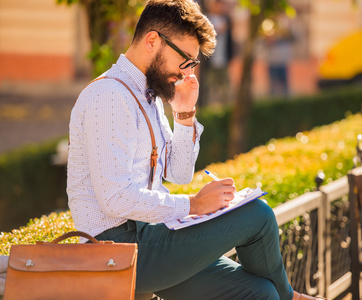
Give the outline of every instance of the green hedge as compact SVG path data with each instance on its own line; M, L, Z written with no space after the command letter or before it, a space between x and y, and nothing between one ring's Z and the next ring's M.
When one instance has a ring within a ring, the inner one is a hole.
M326 91L317 95L299 97L288 99L279 99L259 101L253 104L247 126L248 132L247 150L266 143L272 138L280 138L288 136L293 136L298 132L310 130L316 126L319 126L343 119L347 112L354 114L361 111L362 97L362 88L345 88L342 89ZM215 161L224 161L229 158L227 155L227 146L229 135L229 123L231 112L231 107L223 108L211 107L209 108L201 108L198 112L198 119L205 128L200 144L201 149L196 168L198 170Z
M353 166L353 157L356 153L357 136L362 133L362 114L357 114L349 116L341 121L315 128L311 131L300 132L293 137L288 137L281 139L271 139L266 145L257 147L246 153L238 155L234 159L221 163L215 163L207 166L208 170L214 173L220 178L230 177L234 179L237 189L241 189L247 186L254 188L258 186L269 193L265 197L272 207L305 193L313 190L316 185L314 178L321 169L325 174L325 184L346 175ZM211 179L202 170L195 174L192 184L186 185L165 184L171 192L191 194L196 192Z
M345 175L352 167L352 159L356 152L356 136L362 132L362 116L358 114L327 126L322 126L311 131L300 133L295 136L271 141L266 145L255 148L247 153L238 155L235 159L222 163L209 164L208 169L220 178L233 177L237 190L248 186L253 188L259 186L268 193L265 197L272 208L279 204L294 198L306 192L312 191L315 187L314 178L319 170L323 170L326 176L324 184L328 183ZM69 230L75 230L69 211L61 213L55 213L31 220L27 227L20 228L0 235L0 254L8 254L12 244L34 243L38 240L49 241ZM203 186L212 180L202 171L198 171L195 175L192 182L187 185L166 184L172 193L183 193L190 194L195 193Z
M59 209L67 209L67 198L65 190L66 178L65 167L53 166L50 163L51 156L55 153L56 146L58 141L53 141L48 143L26 147L0 156L0 231L7 231L25 224L29 219ZM314 96L297 98L289 101L284 100L264 101L254 103L248 124L249 136L248 149L264 144L272 138L277 138L287 136L293 136L298 132L342 119L348 111L354 113L361 109L362 89L344 89ZM206 127L201 139L201 148L196 167L198 171L213 162L222 162L227 160L227 150L228 130L231 108L205 108L198 111L198 119Z
M51 157L56 151L57 141L52 141L38 145L30 145L20 149L6 153L0 156L0 231L10 230L25 224L29 219L43 214L47 214L58 209L67 209L67 203L65 189L65 166L62 167L51 165Z

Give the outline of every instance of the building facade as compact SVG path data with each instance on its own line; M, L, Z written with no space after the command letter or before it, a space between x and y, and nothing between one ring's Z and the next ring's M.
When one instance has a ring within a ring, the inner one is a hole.
M0 0L0 84L6 82L50 82L69 81L89 71L89 64L86 58L86 54L89 50L89 43L86 30L86 20L80 7L76 5L69 6L56 4L56 0Z

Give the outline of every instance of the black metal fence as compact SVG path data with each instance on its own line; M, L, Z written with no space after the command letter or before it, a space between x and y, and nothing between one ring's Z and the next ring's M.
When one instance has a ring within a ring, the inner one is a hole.
M304 194L288 202L278 206L274 210L278 221L280 232L280 248L288 278L293 288L297 291L311 295L319 295L333 299L348 290L351 284L350 236L349 231L350 225L347 175L321 188L317 191ZM229 257L235 255L235 249L226 253Z
M348 194L349 190L347 175L335 181L322 187L316 191L304 194L275 208L274 212L278 222L280 233L280 247L284 264L290 284L297 291L311 295L318 295L334 299L348 290L351 285L351 268L350 247L351 243L350 232L350 215ZM236 253L234 249L225 254L229 257L236 258Z

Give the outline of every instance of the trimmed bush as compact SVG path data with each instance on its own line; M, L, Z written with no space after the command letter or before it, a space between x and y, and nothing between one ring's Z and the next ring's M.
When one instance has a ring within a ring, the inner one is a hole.
M30 145L20 149L4 154L0 156L0 227L1 231L10 230L25 224L29 218L46 214L58 209L67 209L67 199L65 191L66 178L65 170L65 166L55 166L51 164L51 157L56 151L57 141L52 141L38 145Z
M55 166L51 164L51 157L56 151L58 140L43 144L30 146L0 156L0 231L7 231L25 224L31 218L47 214L53 211L67 209L66 180L66 166ZM253 105L248 125L248 150L266 143L272 138L278 138L288 136L295 136L296 133L339 120L343 118L347 112L357 113L361 108L362 90L349 88L340 90L325 92L318 95L287 100L279 100L255 102ZM230 108L220 108L210 107L201 109L198 113L198 119L206 127L201 139L201 148L196 167L196 171L201 169L213 162L225 162L227 158L227 147L229 122L231 113ZM281 191L284 187L284 183L275 190Z
M288 136L294 136L297 132L310 130L314 127L332 123L345 117L346 112L354 114L361 111L362 99L362 88L345 88L334 90L326 91L317 95L299 97L288 99L278 99L261 101L253 103L248 122L247 151L257 146L263 145L272 138L280 138ZM224 162L227 158L227 149L229 134L229 122L231 114L231 108L210 107L199 109L197 116L198 120L204 125L205 129L202 135L200 144L201 150L196 166L197 171L198 170L213 162Z
M309 132L299 132L293 137L288 137L281 139L271 139L266 145L257 147L247 153L238 155L233 160L229 160L224 163L216 163L210 165L206 168L220 178L232 177L238 190L248 186L254 188L258 186L268 193L265 197L272 207L310 191L315 188L315 177L321 169L326 175L325 184L346 175L353 166L353 157L356 152L356 143L358 134L362 134L362 118L361 114L349 116L345 119L326 126L317 127ZM183 193L190 194L195 193L211 179L201 170L196 173L192 182L188 185L181 186L172 184L165 184L174 193Z
M346 175L352 167L352 159L356 152L356 141L357 135L362 133L362 116L358 114L349 116L344 120L329 125L316 128L309 132L299 132L295 136L277 140L272 138L266 145L255 148L247 153L239 155L232 160L222 163L216 163L208 166L208 170L214 173L220 178L227 177L233 177L237 190L248 186L254 188L259 186L268 193L265 197L271 207L275 207L279 204L296 197L315 188L314 178L319 170L323 170L326 176L325 184ZM36 240L42 240L49 241L66 232L74 229L69 211L42 217L43 218L31 220L27 227L23 227L0 235L0 254L8 254L11 244L35 243ZM203 186L212 180L202 170L195 174L193 181L187 185L166 184L172 193L190 194L195 193ZM74 239L69 242L77 241Z

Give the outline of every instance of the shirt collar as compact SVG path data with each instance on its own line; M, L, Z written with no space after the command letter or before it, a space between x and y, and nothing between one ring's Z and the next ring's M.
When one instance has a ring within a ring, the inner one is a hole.
M142 94L144 94L147 88L146 82L146 78L145 74L143 74L141 70L140 70L123 55L122 53L116 63L118 66L128 74L130 78L136 85Z

